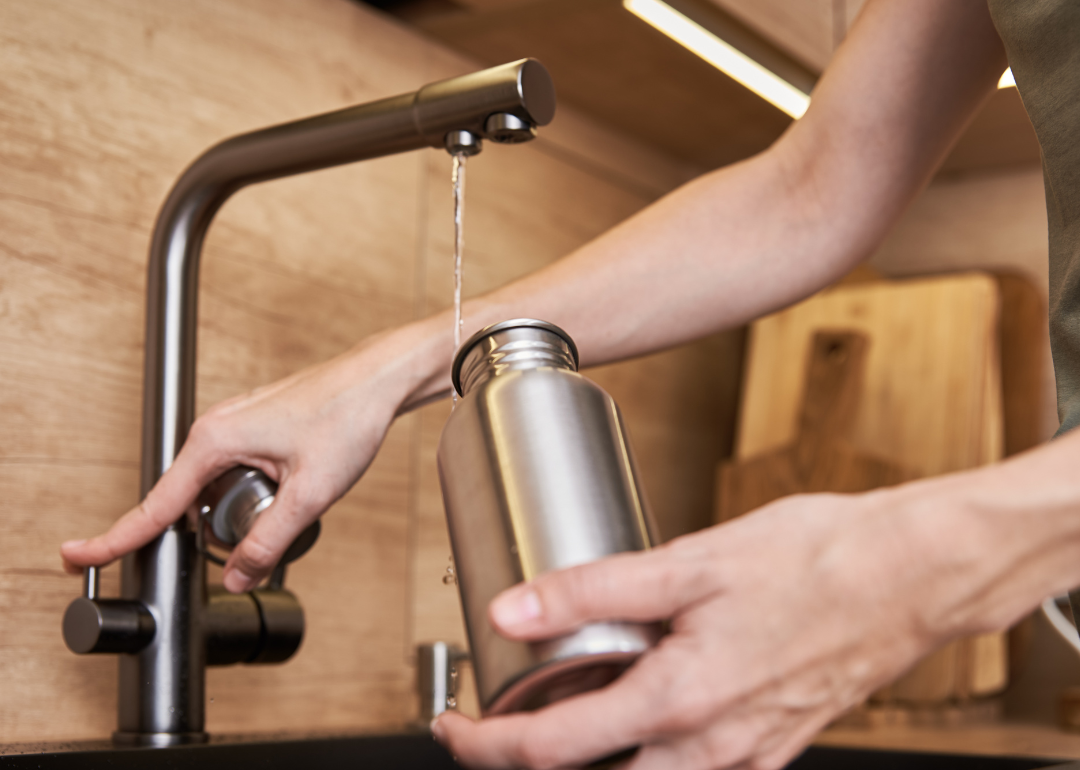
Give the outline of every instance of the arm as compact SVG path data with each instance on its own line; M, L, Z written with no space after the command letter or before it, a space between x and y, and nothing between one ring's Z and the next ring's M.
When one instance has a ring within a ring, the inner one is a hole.
M489 617L503 635L516 639L550 638L593 619L671 620L671 633L609 688L562 701L539 712L473 721L448 711L432 726L436 735L467 767L576 767L629 746L642 745L628 769L741 767L780 768L797 755L821 728L940 645L957 637L1005 628L1048 597L1080 583L1080 484L1074 471L1080 458L1080 431L1067 436L1002 464L859 495L814 495L788 497L728 524L686 536L646 553L624 555L541 577L505 592L492 603Z
M549 268L467 304L464 312L471 328L525 314L559 323L576 338L586 364L597 364L664 348L746 321L811 294L868 256L909 200L917 193L1005 66L1004 54L982 0L883 0L870 6L816 90L810 110L768 152L690 183ZM230 557L223 580L230 590L247 590L268 573L293 537L356 482L369 464L395 414L447 391L452 332L450 317L444 314L373 337L340 357L215 407L197 421L171 469L138 507L121 518L106 535L62 547L68 566L105 563L147 542L182 515L204 485L238 462L258 467L281 484L277 500Z

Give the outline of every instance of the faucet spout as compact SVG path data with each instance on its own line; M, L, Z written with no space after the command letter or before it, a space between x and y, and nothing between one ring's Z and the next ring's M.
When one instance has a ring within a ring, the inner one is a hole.
M141 491L144 497L175 459L194 421L198 275L202 244L214 216L230 195L250 184L429 146L464 154L478 153L483 139L503 143L526 141L554 117L555 99L551 78L539 61L523 60L426 86L418 91L230 138L210 148L192 163L177 181L159 213L150 247L147 300ZM91 574L86 596L76 602L65 621L65 637L75 652L120 652L117 741L157 746L205 741L205 666L235 662L280 662L300 646L304 616L294 596L281 588L283 571L279 568L268 587L234 599L206 587L205 555L198 535L183 518L146 546L123 559L120 600L99 600Z

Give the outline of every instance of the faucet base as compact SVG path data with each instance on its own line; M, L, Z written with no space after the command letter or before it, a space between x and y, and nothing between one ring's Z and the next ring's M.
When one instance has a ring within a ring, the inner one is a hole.
M114 731L112 738L114 744L130 746L153 747L168 747L172 746L207 743L210 735L205 731L199 732L175 733L164 732L148 733L120 731Z

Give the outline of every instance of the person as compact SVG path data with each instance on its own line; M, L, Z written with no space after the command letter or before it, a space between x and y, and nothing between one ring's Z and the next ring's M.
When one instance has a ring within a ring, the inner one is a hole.
M551 320L575 336L585 364L600 364L665 348L756 318L813 294L868 256L935 169L1009 63L1042 145L1050 226L1052 335L1063 433L1056 441L996 465L857 495L809 495L784 498L736 521L683 537L641 554L627 554L540 577L497 596L488 613L497 631L512 639L541 639L600 619L670 620L670 633L614 684L533 712L474 721L448 712L433 724L434 733L467 767L574 767L636 745L630 769L779 768L796 755L824 725L935 648L957 637L1006 628L1046 598L1080 583L1080 432L1064 433L1080 421L1080 142L1074 138L1080 115L1080 3L1061 0L870 0L817 86L809 110L769 150L689 183L556 264L465 305L470 328L522 315ZM146 543L180 517L205 484L236 463L258 467L281 483L276 501L228 559L223 581L230 591L248 591L267 575L292 539L362 476L395 415L447 392L453 325L444 313L367 339L339 357L214 407L196 422L176 462L141 503L101 536L61 546L68 568L105 563Z

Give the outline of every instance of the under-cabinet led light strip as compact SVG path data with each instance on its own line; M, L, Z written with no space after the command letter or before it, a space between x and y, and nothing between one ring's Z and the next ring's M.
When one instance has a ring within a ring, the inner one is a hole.
M684 15L659 0L623 0L624 7L644 21L717 68L796 120L804 114L810 102L810 96L795 87Z
M644 21L725 73L790 116L797 119L805 113L810 101L809 96L673 8L660 0L623 0L624 7ZM1002 75L998 83L998 89L1015 87L1015 81L1010 67Z

